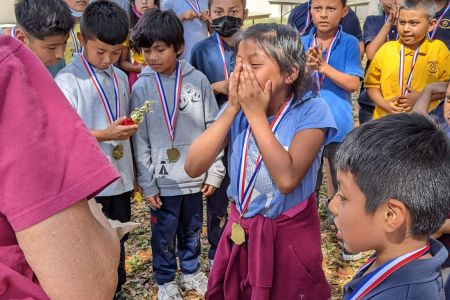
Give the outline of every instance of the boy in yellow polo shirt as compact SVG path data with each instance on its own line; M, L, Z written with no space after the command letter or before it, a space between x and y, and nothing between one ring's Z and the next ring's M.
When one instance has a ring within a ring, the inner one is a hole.
M83 13L86 7L90 2L87 0L64 0L67 4L71 10L72 16L75 22L73 27L67 40L67 46L64 55L65 64L68 65L72 60L74 53L81 53L82 49L81 44L78 38L78 34L80 33L80 20Z
M400 6L397 28L399 40L385 43L376 54L367 72L364 83L369 96L375 102L374 120L389 114L410 111L422 89L429 83L449 80L450 76L449 50L443 42L439 40L428 41L427 33L433 30L436 23L434 18L435 12L435 3L431 0L405 0ZM430 111L437 107L440 102L436 101L431 102L429 107Z

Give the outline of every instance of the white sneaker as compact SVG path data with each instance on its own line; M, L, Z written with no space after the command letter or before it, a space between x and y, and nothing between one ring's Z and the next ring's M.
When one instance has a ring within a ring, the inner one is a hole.
M193 274L182 274L180 284L182 289L189 290L195 290L200 296L204 296L205 295L207 290L208 280L207 276L202 272L199 271Z
M158 285L159 290L158 291L158 300L183 300L179 289L178 286L175 281L170 282L166 283L163 285Z

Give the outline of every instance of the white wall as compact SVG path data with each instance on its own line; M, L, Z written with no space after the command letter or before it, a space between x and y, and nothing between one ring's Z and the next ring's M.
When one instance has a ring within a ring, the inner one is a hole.
M14 10L13 5L14 7L14 0L0 0L0 24L9 23L15 23Z

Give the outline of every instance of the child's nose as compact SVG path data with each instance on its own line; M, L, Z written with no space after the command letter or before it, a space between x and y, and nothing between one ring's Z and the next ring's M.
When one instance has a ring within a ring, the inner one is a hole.
M335 215L339 214L338 213L339 207L339 200L337 194L335 194L335 195L331 200L328 205L328 209Z

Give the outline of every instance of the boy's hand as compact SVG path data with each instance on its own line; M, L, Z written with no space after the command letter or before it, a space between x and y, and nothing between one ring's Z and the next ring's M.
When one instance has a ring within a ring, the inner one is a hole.
M269 79L266 83L263 90L256 79L255 75L253 71L250 66L244 65L241 72L239 80L239 85L238 94L239 102L247 118L250 119L254 116L266 116L266 112L269 105L270 100L272 91L272 83Z
M399 97L397 96L386 101L381 105L380 105L383 110L390 114L399 113L403 112L403 108L397 106L396 102L398 101Z
M201 21L206 22L208 21L209 14L209 10L206 10L202 12L198 17Z
M239 97L238 93L239 81L240 75L242 71L242 62L240 58L238 58L236 62L235 70L231 73L229 81L228 102L230 107L234 109L238 112L241 110L241 106L239 102Z
M221 81L211 84L214 94L219 94L228 95L229 87L229 80L225 80Z
M152 209L160 209L162 206L162 202L159 195L154 195L156 196L152 196L145 198L145 200L149 205Z
M121 125L125 122L126 118L125 116L119 118L108 126L105 130L105 133L107 137L107 140L112 140L110 141L119 140L126 140L131 136L136 133L139 127L139 124L127 125Z
M191 21L199 17L199 15L195 12L192 10L188 10L179 16L179 18L182 22L187 21Z
M395 3L394 3L392 8L391 6L389 13L388 18L386 22L386 24L389 24L391 28L392 26L392 25L396 24L399 14L399 6Z
M217 189L217 188L211 185L205 184L204 184L201 191L204 197L208 197L214 194Z
M402 111L408 112L412 110L412 108L417 100L420 94L409 86L405 89L407 89L409 94L400 96L398 100L398 107L402 108L404 110Z

